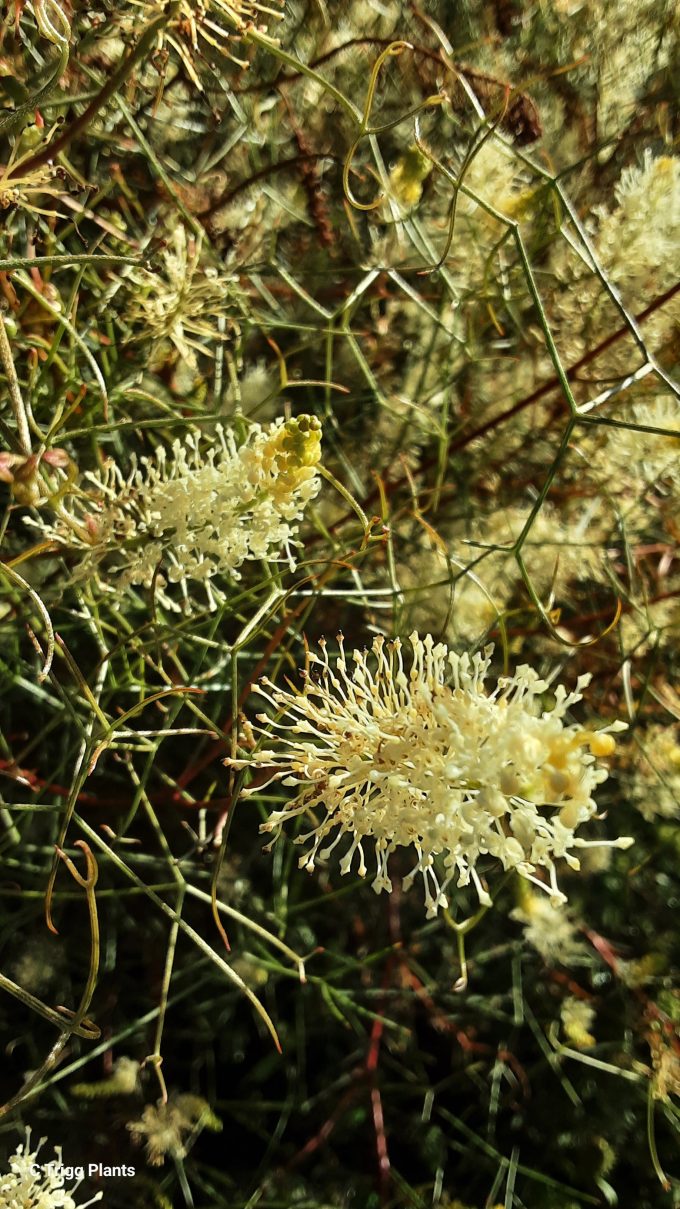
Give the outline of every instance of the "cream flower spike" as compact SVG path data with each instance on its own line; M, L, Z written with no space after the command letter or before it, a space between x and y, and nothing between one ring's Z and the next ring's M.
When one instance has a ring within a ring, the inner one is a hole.
M267 559L286 562L293 571L298 528L306 508L320 489L321 424L314 416L303 415L286 420L280 419L267 426L252 425L244 442L238 446L231 432L219 426L210 444L194 433L175 441L169 451L160 445L151 457L143 457L126 478L114 462L109 462L101 474L87 474L92 489L58 504L56 525L28 519L28 523L40 529L43 537L80 551L84 555L75 577L82 580L97 573L105 581L100 565L109 558L116 573L116 590L133 585L151 586L162 564L158 585L162 589L168 582L181 584L187 597L189 580L204 586L211 608L221 591L210 583L216 575L238 580L243 562Z
M627 728L621 721L594 732L565 721L566 711L581 698L590 676L581 676L572 694L560 686L552 691L553 707L542 711L540 702L549 685L525 664L488 691L484 686L493 647L481 653L458 655L431 638L412 633L410 667L405 667L401 641L374 640L371 654L355 650L349 667L342 636L338 636L340 654L332 664L322 639L320 656L309 651L303 692L283 690L264 678L258 691L279 715L278 721L259 714L256 730L271 742L247 758L225 761L235 768L272 768L270 780L298 790L290 802L261 825L276 841L285 823L314 810L315 826L295 840L309 846L299 864L311 871L318 856L324 860L347 835L349 842L340 861L341 874L349 872L357 853L359 876L367 875L364 841L370 838L375 850L374 891L392 890L387 860L398 847L413 847L417 860L402 884L408 890L418 875L422 878L428 919L448 905L447 886L473 884L483 906L492 902L476 867L491 858L537 885L557 904L566 901L557 884L555 861L563 857L572 869L580 868L574 848L604 845L629 847L631 839L585 841L574 833L597 812L593 792L609 775L596 758L611 755L616 745L611 733ZM245 793L261 793L262 785Z
M54 1147L56 1159L38 1162L39 1152L46 1139L42 1138L35 1150L31 1151L31 1130L26 1129L26 1142L18 1145L15 1152L9 1159L9 1172L0 1175L0 1207L11 1209L86 1209L103 1198L103 1191L98 1192L90 1199L77 1205L72 1196L77 1190L80 1180L68 1191L65 1187L65 1167L63 1163L61 1146Z

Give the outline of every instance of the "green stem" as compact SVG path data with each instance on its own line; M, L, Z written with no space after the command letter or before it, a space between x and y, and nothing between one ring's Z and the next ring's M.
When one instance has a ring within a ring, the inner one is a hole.
M43 661L43 665L38 678L40 682L44 681L47 677L51 668L55 649L55 636L50 616L47 608L42 599L26 580L6 562L0 562L0 569L10 580L16 586L28 594L36 607L45 625L47 644L47 651Z
M319 464L318 468L319 472L338 492L359 518L364 528L365 539L367 539L371 529L371 526L367 517L360 505L343 485L328 469Z
M112 254L88 254L65 255L59 254L28 257L16 257L0 259L0 271L10 271L21 268L74 266L81 265L88 265L125 264L136 265L142 263L142 259L138 257Z
M27 457L31 456L32 451L31 438L27 415L20 389L7 332L4 314L0 310L0 357L7 379L10 401L17 428L18 443L22 454Z
M661 1166L658 1154L656 1143L654 1115L654 1106L655 1102L654 1091L654 1081L652 1080L649 1085L649 1089L647 1107L647 1137L652 1164L656 1175L658 1179L665 1191L669 1191L671 1186Z
M281 62L294 69L294 71L316 82L326 92L333 97L350 116L357 122L361 122L361 114L356 106L322 76L313 69L282 49L277 42L266 35L254 29L249 29L244 37L245 41L267 50L271 54Z

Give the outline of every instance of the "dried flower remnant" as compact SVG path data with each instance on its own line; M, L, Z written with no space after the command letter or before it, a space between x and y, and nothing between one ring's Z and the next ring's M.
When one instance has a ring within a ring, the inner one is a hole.
M93 1082L75 1084L69 1089L72 1095L85 1099L106 1098L114 1096L127 1096L135 1094L139 1089L139 1073L142 1065L137 1061L126 1056L122 1056L115 1061L111 1075L107 1078Z
M282 809L273 812L261 829L279 836L286 822L321 807L326 815L295 842L312 844L299 863L311 871L318 855L325 859L345 835L351 841L340 863L341 874L348 873L358 851L358 875L368 872L362 843L370 837L375 847L374 891L392 890L387 860L398 847L414 847L417 859L403 886L408 890L418 874L422 877L428 918L447 905L446 886L474 884L481 904L491 904L476 865L488 856L542 888L556 904L566 899L557 885L555 859L564 858L573 870L580 867L572 849L608 843L626 848L632 840L590 841L575 836L576 829L595 815L594 789L608 777L596 758L611 755L616 745L611 733L626 728L618 721L596 732L564 721L568 709L581 699L590 676L580 676L574 693L556 687L551 709L540 710L540 701L550 686L525 664L488 693L484 686L493 647L482 653L458 655L428 636L411 635L412 664L406 672L400 641L373 640L372 655L355 649L350 669L341 635L334 667L322 640L321 656L308 652L304 692L282 690L265 678L258 691L283 718L275 722L260 714L258 730L274 744L254 752L250 759L226 760L230 766L275 768L271 779L297 789L296 797ZM435 868L435 857L442 857L443 875ZM546 870L547 881L539 880L537 869Z
M222 1131L222 1123L213 1113L208 1103L201 1096L190 1094L172 1094L167 1102L160 1101L155 1105L146 1105L139 1120L128 1122L127 1127L136 1142L144 1141L147 1159L151 1166L161 1166L167 1156L177 1159L185 1158L190 1135L196 1136L204 1127L216 1132Z
M650 1049L653 1073L653 1094L655 1098L665 1100L671 1095L680 1095L680 990L675 988L662 995L658 1004L650 1003L647 1012L648 1025L647 1038Z
M65 189L60 179L66 176L65 170L50 163L31 168L30 161L34 160L37 150L48 145L58 128L56 124L46 133L36 126L29 126L15 138L6 163L0 165L0 210L4 211L13 208L47 216L55 216L55 211L42 208L39 203L46 196L58 197Z
M49 1161L39 1161L39 1153L45 1139L41 1139L34 1152L30 1148L30 1129L26 1130L26 1142L18 1145L16 1150L9 1160L10 1172L0 1175L0 1209L84 1209L102 1199L103 1192L99 1192L88 1201L76 1204L72 1194L77 1191L80 1180L68 1191L66 1190L61 1146L54 1147L56 1158Z
M236 279L205 263L201 255L201 241L188 236L185 228L178 224L162 254L160 270L135 270L127 277L132 286L127 301L126 320L139 330L139 338L160 345L155 355L163 353L163 345L172 344L179 355L192 368L196 366L198 353L212 356L211 343L225 341L236 330L238 317L243 311L243 302L239 299ZM220 316L226 321L222 332L216 322Z
M67 451L61 448L54 447L40 453L27 455L8 452L0 452L0 482L11 484L11 493L16 503L22 506L38 506L50 499L55 491L60 497L77 476L77 469Z
M52 184L54 177L54 170L51 166L41 167L25 175L21 174L21 161L12 163L12 157L6 165L0 165L0 209L5 210L13 206L45 215L53 213L35 206L33 199L55 191Z
M177 14L169 21L159 37L160 44L169 46L179 57L190 79L199 91L204 91L198 67L211 66L216 53L230 59L240 67L247 67L249 63L233 51L249 32L256 31L262 34L273 28L273 23L283 18L283 0L198 0L181 0ZM134 19L139 22L139 9L143 10L145 23L161 15L168 7L170 0L132 0ZM131 23L124 18L121 23L121 29L128 29Z
M153 457L143 458L126 479L117 465L112 462L101 476L89 475L95 493L74 497L69 509L61 503L56 526L39 525L44 537L81 550L86 555L77 574L80 579L93 574L105 558L115 556L117 588L133 585L150 586L162 562L167 574L158 583L181 583L186 591L189 579L204 584L211 605L219 591L210 581L218 575L240 578L239 569L245 561L284 558L293 570L297 528L307 506L321 486L317 468L320 457L321 426L316 417L303 416L265 426L253 424L244 443L238 447L232 434L218 426L215 441L207 450L196 435L175 442L168 454L162 446Z

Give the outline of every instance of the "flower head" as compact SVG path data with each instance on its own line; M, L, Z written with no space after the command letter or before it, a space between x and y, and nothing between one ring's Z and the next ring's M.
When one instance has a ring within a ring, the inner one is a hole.
M420 629L434 628L451 612L447 632L471 643L496 623L498 617L524 589L512 547L525 527L529 514L528 507L506 506L464 521L447 527L441 535L419 534L417 544L408 551L407 559L397 567L401 588L421 590L409 592L409 620ZM604 581L608 559L606 546L607 516L598 499L576 509L559 511L546 502L535 516L522 552L529 578L541 595L563 595L567 585L588 579Z
M26 1130L26 1143L19 1144L9 1161L10 1172L0 1176L0 1209L85 1209L101 1199L103 1195L101 1191L86 1202L76 1205L72 1195L77 1189L80 1180L69 1191L65 1190L61 1147L54 1147L56 1159L43 1163L38 1163L38 1154L45 1140L43 1138L33 1152L30 1148L30 1130Z
M614 190L617 206L611 213L600 210L601 224L597 239L599 253L604 265L622 290L628 294L634 284L650 293L652 289L661 291L674 281L677 268L677 251L680 238L680 157L654 156L648 147L640 165L625 168Z
M680 242L680 157L653 157L648 148L641 165L625 169L614 191L615 206L595 208L589 225L596 257L610 284L615 287L626 307L636 310L671 287L677 279ZM554 293L552 303L559 328L560 355L574 361L609 333L615 320L610 301L595 273L581 255L575 262L569 242L559 241L553 245L552 260L555 272L564 285ZM680 311L678 300L672 297L645 322L645 342L648 350L658 352L673 337ZM637 363L631 340L622 340L597 357L597 381L626 376ZM671 419L669 427L678 427Z
M666 395L662 395L649 401L637 401L629 408L617 412L617 419L626 422L630 427L605 427L596 446L589 454L594 471L606 479L608 491L620 497L642 494L646 484L667 483L671 490L676 490L680 484L680 416L677 399ZM647 431L655 428L663 431Z
M595 814L594 790L608 775L596 758L612 754L615 744L610 731L626 728L621 722L595 732L565 721L568 709L578 701L590 677L580 677L575 693L554 689L552 709L539 708L548 685L526 664L487 692L484 682L493 652L459 655L415 632L410 638L413 654L407 671L400 641L373 640L372 655L355 649L351 668L339 635L340 653L333 666L322 640L320 656L309 652L303 692L283 690L265 679L259 691L283 717L279 722L260 714L261 733L276 736L273 745L256 751L249 760L227 760L228 764L278 767L272 778L298 790L291 803L273 813L261 829L277 837L288 820L319 809L326 813L295 842L311 844L299 864L311 871L318 853L323 858L347 835L350 842L340 863L341 874L348 872L357 852L359 875L367 873L363 842L370 837L375 847L374 890L391 890L387 858L399 847L414 847L417 862L403 883L407 890L419 874L423 880L428 918L447 905L446 886L474 884L483 905L491 902L476 868L481 859L492 858L546 890L555 902L565 901L556 881L555 859L563 857L574 870L580 865L572 850L592 843L575 836L576 829ZM435 857L441 857L443 877L435 867ZM538 868L546 870L547 882L537 876ZM627 847L631 840L616 840L614 844Z
M204 583L212 604L214 590L209 587L212 577L222 574L238 579L244 561L278 557L282 551L292 569L295 565L293 553L295 531L307 505L319 490L320 482L316 468L320 458L321 427L316 417L303 416L265 426L253 424L245 442L238 447L231 433L218 427L215 441L207 450L195 434L172 445L169 455L161 446L152 457L142 459L126 479L115 463L110 463L102 476L89 475L95 493L75 498L70 511L62 504L57 526L39 525L45 537L86 551L79 578L92 573L106 557L114 557L120 573L119 586L150 585L161 563L166 571L159 584L181 583L186 591L188 579Z

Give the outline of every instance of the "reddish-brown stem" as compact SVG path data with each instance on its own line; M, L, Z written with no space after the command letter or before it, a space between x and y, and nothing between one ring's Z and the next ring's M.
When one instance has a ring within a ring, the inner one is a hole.
M167 9L143 31L136 45L121 62L97 95L77 118L67 126L58 138L44 147L32 157L22 162L22 174L25 178L44 164L55 160L57 156L72 140L86 129L97 114L128 78L135 66L152 47L157 34L171 20L175 17L179 9L178 0L174 0Z

